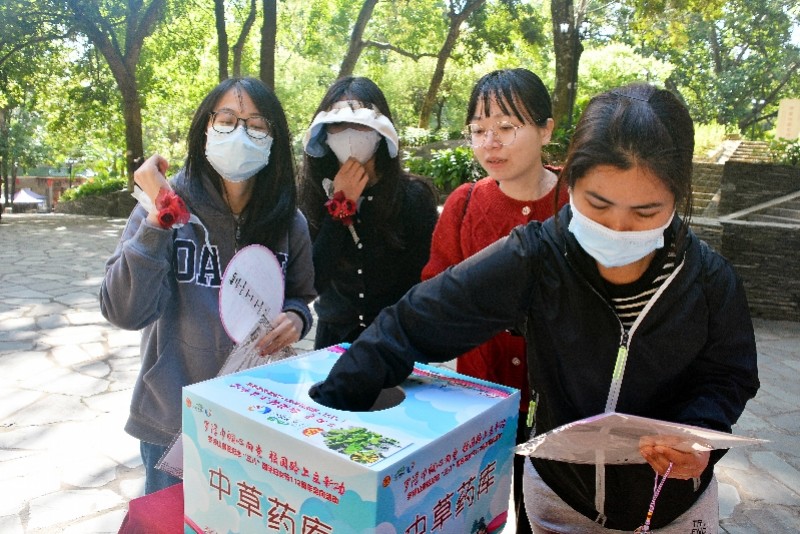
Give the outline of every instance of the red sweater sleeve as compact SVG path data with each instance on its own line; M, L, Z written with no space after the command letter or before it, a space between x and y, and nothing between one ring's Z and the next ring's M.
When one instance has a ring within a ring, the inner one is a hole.
M422 270L421 279L426 280L435 276L450 266L458 263L464 259L464 255L460 241L460 230L468 196L474 184L468 183L460 186L453 191L446 200L441 214L435 227L432 237L429 261Z

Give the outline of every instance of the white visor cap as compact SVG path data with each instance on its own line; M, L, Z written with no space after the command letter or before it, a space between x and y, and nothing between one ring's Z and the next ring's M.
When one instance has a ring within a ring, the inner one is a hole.
M326 141L325 125L329 124L347 122L367 126L375 130L386 139L390 157L395 158L398 153L398 135L392 122L371 105L358 101L349 100L336 102L329 111L319 112L313 120L304 138L304 151L312 157L323 157L329 150Z

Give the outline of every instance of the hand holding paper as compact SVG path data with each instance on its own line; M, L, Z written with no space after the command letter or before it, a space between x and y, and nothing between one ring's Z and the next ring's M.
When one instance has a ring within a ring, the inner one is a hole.
M668 477L686 480L699 477L707 467L710 459L710 447L696 442L687 442L684 438L672 435L664 436L645 436L640 439L640 453L656 472L663 476L672 464Z
M765 440L737 436L703 428L613 412L609 412L564 425L517 446L514 451L519 454L566 462L592 464L625 464L646 462L640 451L640 447L651 447L655 450L668 448L682 454L700 453L716 449L761 443ZM658 469L662 474L666 468L667 460L663 469ZM687 458L675 456L679 460Z
M238 252L226 267L219 296L220 315L224 328L235 344L218 374L220 376L281 360L296 354L290 344L282 344L291 337L293 324L289 327L282 323L292 321L281 310L283 304L285 283L279 262L270 250L260 245L249 245ZM182 434L178 434L157 465L158 468L178 478L183 478L183 451ZM261 344L265 339L273 341L275 345L263 355ZM283 331L276 335L272 335L277 321L281 323Z

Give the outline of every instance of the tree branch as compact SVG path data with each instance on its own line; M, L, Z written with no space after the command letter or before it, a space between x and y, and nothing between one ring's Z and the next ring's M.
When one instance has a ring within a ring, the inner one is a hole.
M234 60L233 71L233 75L237 77L241 76L241 67L242 55L247 39L247 37L254 23L256 16L256 0L250 0L250 11L243 25L238 39L233 48Z
M143 46L144 39L152 33L162 10L165 4L165 0L153 0L147 7L138 24L134 21L135 27L128 36L126 46L126 56L131 59L134 64L138 63L139 55ZM136 19L134 16L130 18Z
M370 40L367 40L362 42L365 47L369 47L392 51L398 54L415 60L416 61L423 57L437 57L437 54L433 53L422 53L416 54L391 44L387 43L382 43Z
M30 46L40 43L64 39L70 36L74 31L71 27L68 30L60 34L50 34L41 36L33 37L29 40L12 46L6 53L0 54L0 67L16 53Z

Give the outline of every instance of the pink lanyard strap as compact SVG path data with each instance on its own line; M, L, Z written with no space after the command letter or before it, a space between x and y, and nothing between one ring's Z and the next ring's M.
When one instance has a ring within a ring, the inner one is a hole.
M657 499L673 467L673 463L670 462L662 479L659 482L659 476L657 472L655 476L654 485L653 496L650 504L645 523L633 532L638 533L643 533L650 532L650 524L654 511Z

